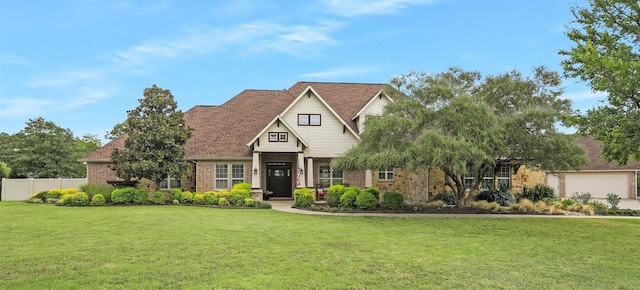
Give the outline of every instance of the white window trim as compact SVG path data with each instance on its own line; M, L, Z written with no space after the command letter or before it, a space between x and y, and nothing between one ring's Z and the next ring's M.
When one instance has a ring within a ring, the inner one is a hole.
M395 177L395 168L391 168L387 170L379 170L378 173L378 180L381 181L393 181ZM381 175L385 176L382 178L380 178Z
M332 168L331 168L329 163L320 163L318 166L318 183L322 184L321 180L328 180L329 182L329 186L332 186L338 184L344 184L344 171L338 171L342 173L342 177L336 177L334 176L334 172L338 172ZM329 177L320 177L322 176L320 170L323 167L329 167Z
M487 183L493 184L494 180L494 176L496 174L492 168L491 168L484 172L482 179L481 190L488 190L488 187L483 186ZM498 187L501 180L506 180L511 187L511 166L507 164L503 164L501 168L508 168L509 172L508 177L500 177L498 172L496 177L498 183L493 185ZM465 189L469 190L471 188L467 186L467 181L470 180L472 184L475 180L475 172L468 172L464 175L464 183Z
M182 181L181 179L173 178L169 175L167 175L167 177L162 180L167 182L167 186L165 187L160 186L159 190L164 190L181 189L182 187ZM171 181L174 180L179 180L180 182L180 186L175 188L171 187Z
M230 190L234 184L239 183L245 182L246 175L245 172L245 163L237 163L231 162L229 163L216 163L214 170L214 187L216 191L221 190ZM234 165L240 165L242 168L242 178L234 177L233 173L233 169ZM226 167L225 177L218 177L218 165L225 165ZM218 181L226 181L227 187L223 188L218 186Z

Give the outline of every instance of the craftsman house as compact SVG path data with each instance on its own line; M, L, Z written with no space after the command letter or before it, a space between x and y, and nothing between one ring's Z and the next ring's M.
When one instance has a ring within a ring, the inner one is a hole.
M317 187L326 188L334 184L348 184L363 187L372 185L373 171L343 171L332 169L330 161L358 143L367 116L381 114L385 105L393 101L388 93L389 87L385 84L328 83L299 82L286 90L246 90L219 106L197 106L185 112L185 120L194 130L192 137L187 142L185 159L192 163L192 169L183 176L167 176L166 181L161 183L160 191L178 188L185 190L200 191L230 189L232 185L241 182L251 183L254 192L271 192L273 197L292 197L293 189L304 187ZM113 149L124 147L124 137L111 142L82 159L87 165L89 183L104 184L118 179L110 168L110 155Z

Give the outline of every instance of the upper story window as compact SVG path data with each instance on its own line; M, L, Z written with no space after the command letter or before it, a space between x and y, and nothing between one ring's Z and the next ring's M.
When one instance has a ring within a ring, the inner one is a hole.
M269 132L269 142L287 142L288 140L288 133L286 132Z
M321 124L321 115L319 114L298 114L298 125L301 126L320 126Z
M378 179L381 181L393 181L394 179L394 168L390 168L386 170L382 170L378 171Z

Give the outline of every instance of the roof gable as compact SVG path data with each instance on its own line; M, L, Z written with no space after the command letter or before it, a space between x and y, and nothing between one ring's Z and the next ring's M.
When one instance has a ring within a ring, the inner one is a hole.
M268 131L270 127L274 125L277 122L281 122L289 132L291 132L297 139L300 142L306 147L308 147L308 145L298 133L294 130L292 126L287 123L282 117L281 115L278 115L268 124L252 139L245 145L249 146L253 145L256 141Z
M632 160L629 160L627 164L623 166L619 166L614 162L607 162L603 159L602 154L602 146L600 142L592 138L587 136L579 137L575 140L580 146L584 148L589 162L581 171L596 171L619 170L640 170L640 162Z

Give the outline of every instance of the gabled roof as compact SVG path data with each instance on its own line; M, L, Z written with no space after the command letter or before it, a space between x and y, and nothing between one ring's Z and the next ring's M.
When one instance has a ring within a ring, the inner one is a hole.
M381 89L379 92L369 99L369 101L357 112L355 116L352 117L352 120L354 120L360 116L363 112L368 107L373 103L376 98L381 98L383 97L387 99L391 102L394 102L394 100L385 93L384 90Z
M614 162L607 162L603 159L602 154L602 146L600 142L590 137L578 137L576 141L580 146L584 148L589 162L581 171L592 171L625 170L640 170L640 162L632 160L629 160L627 164L623 166L619 166Z
M250 146L261 136L275 123L277 122L281 122L289 132L291 132L298 140L300 142L306 147L308 147L308 145L306 141L304 141L302 137L283 119L281 115L278 115L269 123L252 139L245 145Z
M298 82L288 89L282 90L245 90L220 106L208 106L202 105L196 106L185 112L185 121L194 131L192 136L185 145L186 152L185 159L193 160L227 158L251 158L251 148L247 146L254 137L279 115L299 96L310 86L344 122L353 132L358 133L357 125L352 119L377 94L389 85L382 84L338 83L316 82ZM108 161L113 148L123 148L126 136L122 136L100 148L81 160L85 161Z

